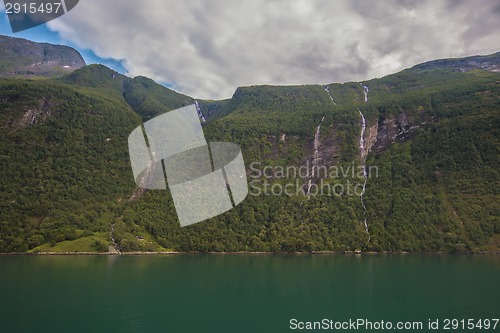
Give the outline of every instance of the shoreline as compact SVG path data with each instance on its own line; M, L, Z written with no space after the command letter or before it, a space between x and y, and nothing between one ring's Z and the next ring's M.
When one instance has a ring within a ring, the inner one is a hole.
M248 251L226 252L202 252L190 251L186 252L176 251L161 251L157 252L123 252L119 253L115 252L42 252L20 253L0 253L0 256L115 256L164 255L413 255L417 254L428 255L500 255L500 251L479 251L460 253L456 253L440 251L436 252L418 252L396 251L397 252L385 251L378 252L372 251L368 251L364 252L360 251L323 251L301 252L254 252Z

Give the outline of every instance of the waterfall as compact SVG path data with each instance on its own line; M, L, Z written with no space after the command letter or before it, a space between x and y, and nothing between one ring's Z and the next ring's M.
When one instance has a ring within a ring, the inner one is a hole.
M323 122L325 117L323 116L316 130L314 141L314 149L313 162L313 166L315 166L318 164L319 160L319 154L320 138L320 134L321 126ZM314 175L314 167L313 169L313 177Z
M109 251L111 253L116 253L121 254L119 247L114 238L114 235L115 223L112 223L111 226L110 234L111 244Z
M314 140L314 149L312 165L312 172L310 175L308 182L308 186L306 194L307 194L308 198L310 197L310 190L312 186L312 180L315 176L315 171L316 167L318 164L320 159L319 155L320 141L320 134L321 126L324 120L325 116L323 116L318 126L317 126L315 135Z
M363 87L364 95L365 103L368 102L368 96L369 88L361 83L359 84Z
M201 106L200 108L199 104L197 100L195 100L195 106L198 113L199 118L201 119L203 123L207 121L206 120L201 110Z
M332 96L328 86L326 85L323 86L325 91L327 92L329 97L331 101L334 105L337 105Z
M361 152L360 156L361 164L363 169L363 173L364 181L362 191L360 195L361 204L362 204L364 212L364 224L366 233L369 235L369 241L370 239L370 235L366 215L367 210L364 201L364 194L365 194L368 177L366 169L366 157L367 155L364 136L366 129L366 120L363 113L358 109L360 115L362 119L362 125L359 144L360 152ZM365 91L365 97L367 94Z
M316 130L315 136L314 139L314 150L312 166L312 172L310 175L308 171L308 177L309 177L307 189L306 194L309 199L310 197L310 190L312 186L312 180L315 176L315 171L316 167L319 163L320 157L319 158L320 136L320 132L322 124L325 118L325 116L323 116ZM322 86L327 93L331 101L334 105L337 105L332 96L327 85Z

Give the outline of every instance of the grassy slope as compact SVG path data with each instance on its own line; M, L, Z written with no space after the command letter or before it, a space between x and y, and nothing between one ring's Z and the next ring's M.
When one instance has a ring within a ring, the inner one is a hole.
M108 237L107 233L103 232L99 232L94 234L90 236L82 237L76 240L71 241L67 240L54 244L46 243L35 248L29 251L29 253L48 252L55 253L76 252L74 253L82 252L103 252L107 247L100 248L96 246L96 242L100 242L105 245L109 245L108 241Z

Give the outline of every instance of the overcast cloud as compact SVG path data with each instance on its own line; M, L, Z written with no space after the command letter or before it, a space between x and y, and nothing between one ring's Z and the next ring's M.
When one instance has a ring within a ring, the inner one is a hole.
M500 50L500 3L496 0L462 1L420 1L404 0L400 1L262 0L249 1L211 0L188 1L182 0L84 0L73 10L59 19L49 23L50 28L59 32L62 37L84 48L90 48L99 56L121 59L130 76L142 75L150 77L157 81L171 84L175 90L197 98L230 98L237 86L261 84L295 84L340 82L362 80L383 76L428 60L440 58L493 53Z

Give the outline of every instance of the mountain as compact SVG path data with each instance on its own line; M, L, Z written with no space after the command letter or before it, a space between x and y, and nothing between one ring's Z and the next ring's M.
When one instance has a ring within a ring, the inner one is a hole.
M465 58L449 59L444 59L431 61L417 65L412 68L416 69L436 69L440 68L451 69L455 71L466 72L476 69L482 69L494 72L500 72L500 52L487 56L473 56Z
M193 103L194 99L166 88L145 77L129 78L100 65L85 66L67 75L52 79L0 78L0 252L107 251L114 248L124 251L270 251L275 252L366 251L463 252L498 251L500 246L499 181L500 117L499 110L500 75L496 70L500 62L497 55L430 62L378 79L340 84L295 86L255 86L238 88L231 99L222 101L198 101L207 122L203 125L207 141L234 142L242 147L250 186L250 195L238 207L207 221L181 229L169 191L144 191L135 187L129 161L127 139L132 130L155 115ZM294 193L283 193L286 187Z
M43 76L54 77L63 75L82 67L86 64L79 52L70 47L50 44L46 43L36 43L28 40L0 35L0 76L13 76L17 75L28 76Z

